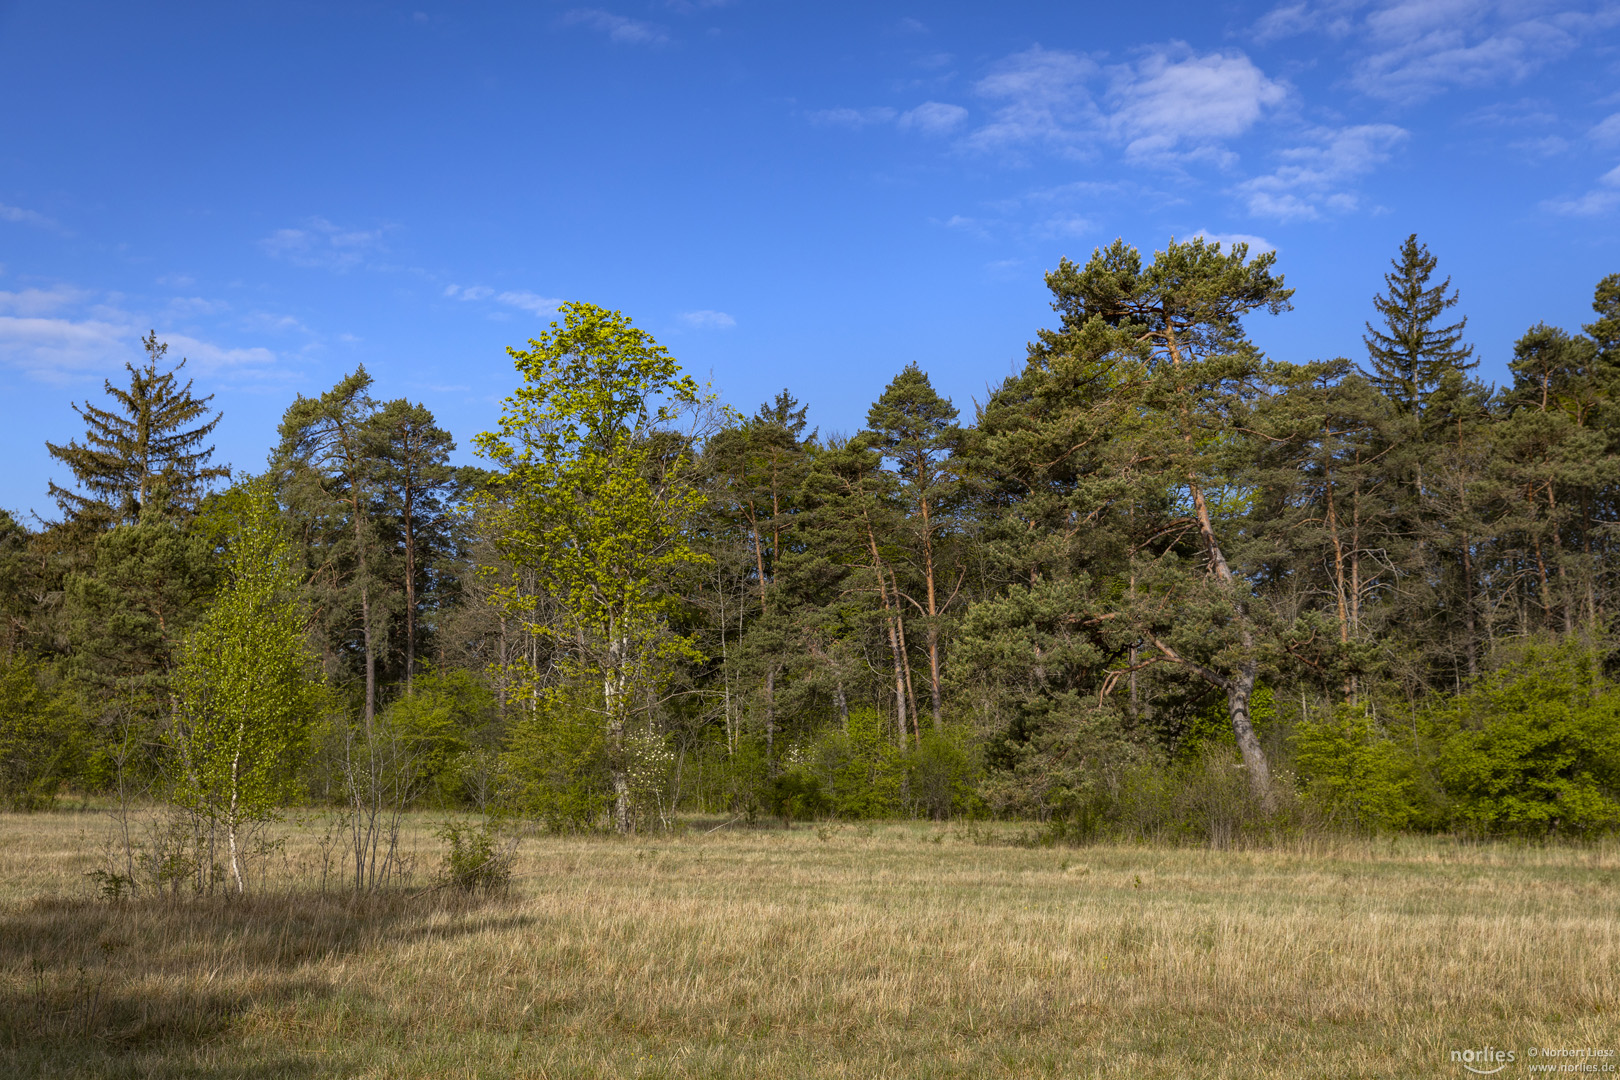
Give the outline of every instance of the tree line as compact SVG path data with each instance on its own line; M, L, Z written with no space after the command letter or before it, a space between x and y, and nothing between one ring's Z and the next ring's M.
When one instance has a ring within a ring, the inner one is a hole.
M520 381L494 428L473 440L483 466L452 467L453 440L422 403L377 400L364 368L289 406L263 472L229 474L206 443L219 421L154 335L106 406L77 405L83 436L47 448L75 482L52 488L58 521L0 520L0 601L4 610L0 784L14 808L46 807L64 790L190 805L188 881L214 874L216 833L235 859L236 829L297 800L342 809L357 883L385 881L394 862L389 823L415 805L527 814L556 828L667 827L680 815L1025 817L1055 833L1230 836L1317 820L1351 828L1583 834L1620 824L1620 697L1612 682L1620 485L1620 274L1602 280L1580 333L1537 323L1514 344L1507 385L1481 383L1455 291L1415 235L1401 245L1368 314L1364 357L1285 362L1262 354L1244 324L1291 307L1275 255L1193 239L1147 256L1121 241L1045 275L1057 320L1029 343L1027 360L965 418L916 362L896 373L854 434L821 433L788 389L747 415L722 404L624 314L577 303L512 358Z

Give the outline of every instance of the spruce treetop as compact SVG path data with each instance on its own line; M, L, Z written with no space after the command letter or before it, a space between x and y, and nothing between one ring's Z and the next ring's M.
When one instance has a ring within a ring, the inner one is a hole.
M1448 325L1435 325L1443 313L1457 304L1459 298L1448 277L1435 286L1428 286L1438 261L1413 233L1403 243L1397 258L1392 261L1393 271L1385 274L1386 292L1372 299L1383 324L1381 328L1367 322L1363 340L1368 350L1370 369L1364 372L1371 383L1405 412L1422 412L1430 396L1450 371L1461 373L1478 366L1471 346L1461 343L1467 317Z
M64 446L46 442L50 455L70 468L83 494L50 483L49 490L68 519L104 525L138 522L149 502L162 502L161 510L194 511L213 480L229 477L230 467L209 464L215 447L201 445L221 420L220 412L205 420L213 395L195 399L191 394L192 382L177 383L186 360L160 371L168 346L156 340L155 330L141 340L148 355L144 366L125 363L131 379L127 391L104 381L105 392L117 402L118 409L102 409L88 403L72 406L87 426L84 443L73 440Z

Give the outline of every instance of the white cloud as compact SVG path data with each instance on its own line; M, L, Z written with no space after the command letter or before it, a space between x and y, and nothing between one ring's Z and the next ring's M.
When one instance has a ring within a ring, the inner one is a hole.
M1542 205L1544 209L1561 215L1587 217L1606 215L1620 207L1620 165L1599 178L1597 187L1575 198L1547 200Z
M1615 113L1601 121L1590 130L1589 135L1593 140L1605 144L1620 142L1620 113Z
M707 309L681 313L677 317L685 324L696 329L729 329L735 327L736 321L734 317L724 312Z
M216 372L227 368L260 367L273 365L277 358L275 353L265 347L228 348L182 334L170 334L159 336L170 345L169 356L177 355L187 358L189 371L194 366L206 372Z
M0 203L0 221L33 225L46 228L55 228L55 222L41 214L31 210Z
M529 291L503 291L494 298L500 303L539 315L548 314L557 310L564 301L560 299L544 297Z
M49 289L28 288L15 292L0 291L0 312L21 316L35 316L46 315L68 306L82 303L91 296L87 292L65 285L56 285Z
M614 43L657 46L667 44L670 39L666 30L653 24L629 18L598 9L575 9L562 16L564 24L583 26L604 33Z
M66 383L84 375L114 371L126 362L137 360L142 355L138 341L146 331L139 322L84 319L0 316L0 362L44 382ZM185 357L193 368L212 373L229 368L273 366L277 354L263 347L237 348L224 347L186 335L160 332L158 338L170 344L169 356L176 360Z
M1229 251L1237 244L1247 245L1250 256L1276 250L1276 246L1264 238L1256 235L1240 233L1215 233L1201 228L1192 237L1202 239L1207 243L1218 243Z
M833 126L857 129L878 124L885 124L896 119L898 114L895 109L887 107L869 107L865 108L840 108L812 111L806 115L811 123L820 126Z
M79 321L57 318L0 316L0 362L45 382L65 382L88 372L108 371L133 358L140 331L131 325L91 319Z
M935 135L948 133L965 121L968 115L968 110L958 105L928 101L900 115L897 122L901 128L913 128L926 134Z
M1214 53L1200 57L1184 44L1178 43L1151 53L1133 67L1115 68L1110 98L1117 106L1110 124L1126 143L1126 157L1141 159L1162 156L1184 145L1203 146L1244 134L1269 110L1283 103L1289 95L1286 86L1270 79L1242 53Z
M1036 47L1006 58L973 87L978 95L997 103L991 121L974 132L967 140L969 147L986 151L1003 151L1032 144L1041 144L1060 151L1079 152L1083 139L1103 126L1103 119L1086 83L1100 72L1095 62L1081 55Z
M510 290L499 292L487 286L461 286L450 283L443 291L443 296L464 301L481 301L491 299L501 304L540 315L551 313L561 306L563 300L544 296L525 290Z
M167 305L170 312L180 317L213 314L227 310L229 305L222 301L215 301L193 296L194 297L173 297Z
M1368 96L1407 102L1420 100L1455 86L1467 87L1518 81L1577 48L1584 37L1620 23L1620 9L1602 0L1562 0L1562 11L1555 0L1338 0L1295 0L1272 9L1251 30L1257 44L1311 31L1355 42L1351 84Z
M267 254L299 266L320 267L343 272L361 264L371 253L383 250L382 238L387 229L363 230L342 228L319 216L306 220L302 228L282 228L260 242Z
M1311 134L1313 142L1281 151L1282 165L1273 172L1242 183L1235 189L1246 199L1250 213L1283 221L1313 220L1323 216L1323 211L1347 212L1359 205L1356 195L1344 189L1350 181L1388 160L1394 148L1408 137L1406 130L1390 124L1372 124L1333 129L1319 129Z
M1005 59L975 85L976 94L995 103L990 120L969 135L964 145L976 150L1005 153L1028 147L1041 147L1073 156L1088 156L1101 144L1124 146L1126 159L1141 162L1167 162L1192 157L1231 160L1221 143L1243 135L1289 98L1288 87L1270 77L1240 52L1197 53L1184 43L1175 42L1150 50L1137 62L1103 69L1090 57L1037 47ZM1101 105L1090 85L1106 75L1109 92Z

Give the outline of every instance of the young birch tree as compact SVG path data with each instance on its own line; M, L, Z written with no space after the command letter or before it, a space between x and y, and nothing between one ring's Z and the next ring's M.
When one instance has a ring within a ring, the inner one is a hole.
M498 589L493 600L551 648L557 679L546 680L532 667L520 674L536 707L549 697L574 696L562 707L579 707L579 687L594 685L590 697L601 710L612 789L614 827L623 833L631 828L629 725L636 711L655 696L671 664L702 659L691 639L671 631L667 615L679 596L673 586L706 560L693 548L685 525L702 504L686 439L673 429L680 416L696 416L704 403L697 385L662 347L621 313L581 302L561 306L562 319L523 350L508 349L524 382L505 402L499 427L474 439L479 453L502 469L479 499L493 521L496 545L517 569L533 574L534 590Z
M227 842L232 880L239 894L245 891L240 846L243 829L272 818L296 791L297 770L319 702L318 687L307 678L312 662L306 646L306 617L297 598L298 580L289 548L281 538L277 509L263 483L239 488L227 498L233 520L227 522L226 584L198 627L186 638L175 682L177 710L170 737L181 766L175 797L179 804L223 830Z

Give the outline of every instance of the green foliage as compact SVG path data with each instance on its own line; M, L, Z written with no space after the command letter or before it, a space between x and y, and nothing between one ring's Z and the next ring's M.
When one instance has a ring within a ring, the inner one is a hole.
M622 314L578 302L561 307L562 319L523 350L509 350L525 383L505 401L499 428L476 436L477 449L502 469L480 497L502 552L521 572L495 590L495 602L547 647L557 679L546 678L527 661L517 664L524 693L540 700L562 694L561 708L537 707L537 723L521 753L526 769L571 777L566 783L541 785L547 791L577 791L578 764L595 754L577 736L575 724L586 700L598 707L615 794L614 823L622 832L631 829L630 752L625 740L633 712L666 681L671 666L704 658L691 638L671 625L684 580L708 561L692 545L685 525L704 503L685 441L671 426L700 405L699 389L668 353ZM534 756L556 732L563 758L549 766ZM568 797L562 819L575 821L592 800ZM602 686L601 697L578 695L583 681ZM567 716L560 726L545 716Z
M413 766L413 796L429 796L446 805L464 804L469 798L466 774L479 750L493 746L494 695L485 682L472 673L461 669L427 669L414 679L412 692L395 700L383 712L382 723L397 734Z
M847 731L831 726L807 748L801 768L818 781L818 791L823 793L832 812L841 818L858 819L883 817L900 811L906 754L895 744L889 721L874 708L858 707L850 710Z
M1328 822L1347 824L1374 831L1396 831L1435 824L1437 808L1411 741L1399 742L1382 729L1361 706L1339 705L1328 719L1302 721L1293 732L1295 762L1307 800Z
M470 893L504 893L509 887L514 871L514 851L512 845L504 840L492 824L487 822L476 825L465 822L450 821L443 824L435 833L446 845L441 874L444 882L462 891Z
M595 828L612 805L615 796L609 764L607 731L601 721L601 705L587 688L575 684L568 693L558 688L538 699L533 710L514 725L502 763L506 782L503 798L514 811L539 819L555 832Z
M86 732L84 722L75 704L61 688L48 686L40 668L19 654L0 661L0 798L12 811L31 811L47 808L83 749Z
M1587 833L1620 826L1620 689L1596 679L1591 654L1575 642L1555 648L1532 647L1516 662L1491 675L1472 691L1438 705L1426 718L1440 743L1436 767L1451 802L1451 820L1458 826L1486 832L1542 834L1554 831Z
M219 824L227 833L237 890L245 889L236 846L243 826L270 819L297 792L298 770L306 751L311 724L324 702L319 685L312 681L304 631L306 616L297 598L297 581L288 547L281 538L278 512L265 484L258 482L237 488L221 508L226 544L226 584L196 630L186 637L175 679L176 714L168 742L179 764L174 796L177 803L202 819Z
M1413 233L1404 241L1391 273L1385 274L1386 292L1372 300L1382 322L1381 328L1367 322L1366 344L1371 368L1367 379L1404 412L1421 412L1447 372L1462 372L1477 366L1478 361L1469 361L1473 348L1460 342L1467 318L1447 326L1436 325L1436 319L1459 302L1455 290L1450 291L1450 277L1433 287L1427 285L1438 261Z
M105 392L117 402L117 410L73 406L87 426L85 443L45 444L51 456L69 467L84 494L49 484L49 489L67 518L102 525L136 523L149 511L158 510L160 518L176 511L188 513L197 507L212 481L230 476L229 467L208 465L214 447L201 445L220 421L220 415L204 420L212 395L197 400L191 396L191 381L178 386L178 376L186 360L160 373L168 345L156 341L155 331L142 340L148 355L145 366L125 365L131 376L127 391L104 381Z

